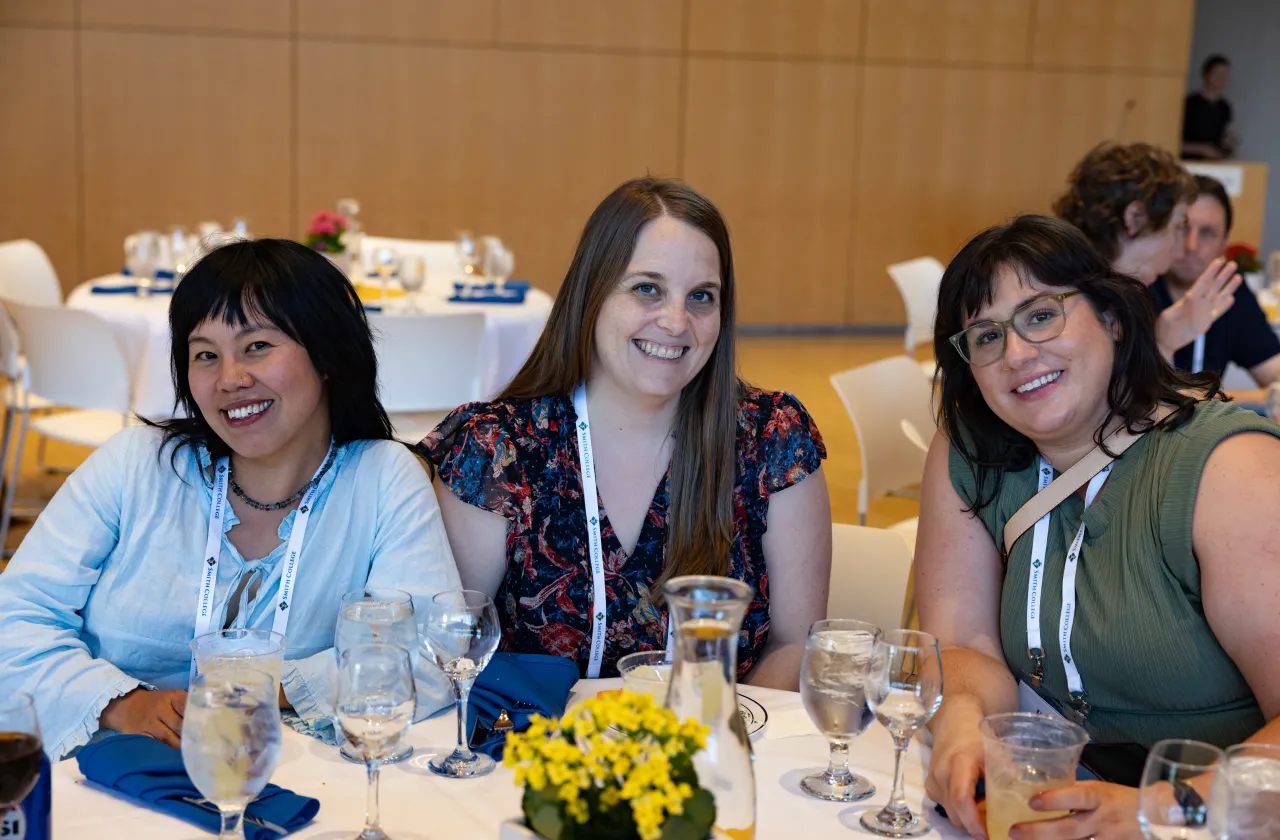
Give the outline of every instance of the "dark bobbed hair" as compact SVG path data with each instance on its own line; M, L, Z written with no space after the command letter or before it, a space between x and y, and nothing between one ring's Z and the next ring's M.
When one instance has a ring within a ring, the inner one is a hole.
M976 492L971 510L976 511L996 500L1005 472L1028 468L1037 454L1036 444L1001 420L986 402L968 365L948 339L965 328L965 322L994 300L998 272L1007 265L1025 283L1033 280L1044 286L1080 290L1100 316L1118 327L1113 369L1105 397L1110 411L1093 436L1100 444L1104 430L1118 416L1131 432L1149 427L1149 416L1159 403L1176 407L1163 424L1172 428L1189 419L1198 398L1182 391L1200 391L1217 396L1220 382L1216 373L1188 374L1177 372L1161 355L1155 339L1155 309L1147 290L1139 281L1114 271L1078 229L1063 221L1042 215L1025 215L980 233L965 245L947 267L940 285L934 349L940 366L939 425L975 474Z
M706 198L680 180L645 177L624 182L600 203L589 217L543 333L525 364L498 399L526 400L549 396L567 396L587 377L593 352L594 332L601 309L624 275L644 225L664 215L683 221L706 235L718 249L720 274L720 332L706 365L680 393L670 470L671 491L666 565L649 592L656 603L662 603L662 585L671 577L689 574L729 575L733 531L733 496L737 413L743 385L736 377L734 351L735 296L734 271L728 228L719 210Z
M1225 233L1229 233L1233 223L1233 210L1231 201L1223 183L1209 176L1201 175L1196 175L1195 178L1200 195L1208 195L1218 202L1224 211L1225 221Z
M1230 67L1230 61L1223 54L1213 54L1206 58L1202 65L1201 71L1202 77L1207 77L1216 67L1224 65Z
M172 347L171 370L179 408L188 416L149 424L163 429L165 443L175 442L174 459L183 445L203 445L216 460L232 451L205 420L192 394L188 374L190 333L211 318L239 327L255 323L273 325L304 348L326 388L332 436L338 445L360 440L393 439L393 429L377 395L377 361L370 330L362 305L351 283L327 258L297 242L280 239L236 240L212 250L193 266L174 291L169 314Z

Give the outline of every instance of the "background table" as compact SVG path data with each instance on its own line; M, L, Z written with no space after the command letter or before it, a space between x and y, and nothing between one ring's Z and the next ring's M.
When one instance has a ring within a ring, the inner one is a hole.
M741 692L764 704L770 719L763 732L754 737L758 840L793 839L799 830L807 840L832 840L872 836L857 823L862 811L881 808L887 800L892 785L893 753L891 740L885 728L875 723L850 749L851 764L877 786L877 794L860 804L825 803L802 794L798 786L802 776L826 766L827 743L806 720L798 694L747 686ZM412 727L409 738L417 751L409 761L383 768L381 784L382 826L394 840L496 840L503 820L519 816L521 791L514 786L512 772L500 766L488 777L470 780L441 779L424 767L430 756L452 749L456 721L451 710ZM335 748L287 729L273 782L322 801L317 821L291 836L305 840L350 840L363 826L366 781L362 767L341 760ZM57 837L92 836L101 840L200 840L211 836L192 826L83 786L74 759L56 765L53 772L53 830ZM913 809L922 807L924 749L914 741L907 756L907 798ZM619 680L583 680L576 686L570 702L578 702L603 689L619 687ZM929 837L961 838L965 836L927 807L936 827Z

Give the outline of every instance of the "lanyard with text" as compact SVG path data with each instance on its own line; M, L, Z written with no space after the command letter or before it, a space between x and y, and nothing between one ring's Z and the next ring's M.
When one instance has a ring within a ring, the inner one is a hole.
M1060 616L1059 647L1073 704L1083 715L1087 714L1087 704L1082 680L1071 651L1070 642L1076 611L1075 579L1085 533L1085 524L1083 518L1067 553L1063 575L1062 607ZM1026 611L1026 625L1028 641L1028 653L1035 663L1031 681L1033 686L1039 686L1044 675L1040 609L1051 511L1043 515L1034 526ZM1086 509L1092 504L1109 475L1113 465L1109 464L1089 481L1086 491L1085 502ZM1053 470L1042 457L1039 463L1039 491L1043 491L1050 482Z
M1193 359L1190 373L1199 373L1203 371L1204 365L1205 335L1203 334L1196 338L1193 344Z

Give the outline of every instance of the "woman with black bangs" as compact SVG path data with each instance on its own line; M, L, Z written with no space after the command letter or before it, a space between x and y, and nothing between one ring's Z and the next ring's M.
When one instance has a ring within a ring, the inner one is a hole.
M931 727L935 739L926 789L958 826L985 837L974 789L985 765L978 723L991 713L1035 708L1075 719L1097 742L1150 744L1165 738L1190 738L1225 746L1246 740L1280 744L1280 524L1280 427L1221 399L1215 374L1179 374L1162 359L1155 340L1155 313L1143 285L1116 272L1072 225L1048 217L1025 216L977 235L949 264L940 287L935 349L940 368L940 428L927 457L916 558L916 589L922 626L942 643L947 696ZM1031 808L1070 815L1019 826L1013 836L1027 840L1138 839L1137 789L1090 780L1032 797Z
M284 239L230 243L210 253L190 271L174 293L170 313L174 381L184 418L124 430L91 455L56 494L0 577L0 691L22 690L34 695L49 756L64 757L103 729L145 734L178 745L194 634L246 626L282 630L288 639L280 703L297 713L299 729L331 738L334 627L342 594L363 585L392 587L425 597L461 586L428 476L409 449L391 440L391 426L376 394L376 357L362 307L346 278L321 255ZM419 680L419 717L446 706L448 688L434 672ZM201 621L196 605L208 593L214 606Z

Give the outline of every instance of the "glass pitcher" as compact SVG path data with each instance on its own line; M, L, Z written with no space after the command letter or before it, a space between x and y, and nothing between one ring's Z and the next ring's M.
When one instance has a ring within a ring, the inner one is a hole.
M670 617L674 625L674 663L666 705L681 719L692 717L711 728L706 747L693 758L700 785L713 794L717 808L713 836L719 840L753 840L755 831L755 790L751 746L739 709L736 688L737 647L741 625L754 590L742 581L712 576L684 576L670 579L664 586Z

